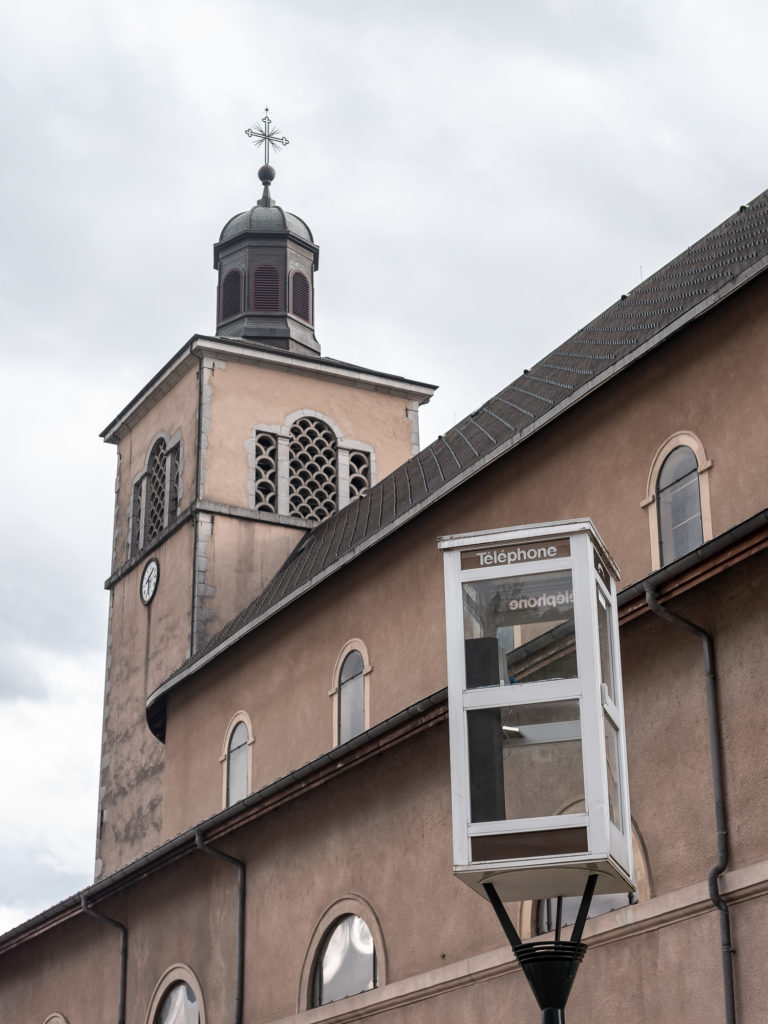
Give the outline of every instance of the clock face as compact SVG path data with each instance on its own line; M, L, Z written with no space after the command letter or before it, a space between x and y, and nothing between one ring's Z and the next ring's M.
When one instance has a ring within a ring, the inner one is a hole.
M154 558L147 562L142 573L140 585L140 594L142 602L147 606L153 598L156 591L159 578L159 562Z

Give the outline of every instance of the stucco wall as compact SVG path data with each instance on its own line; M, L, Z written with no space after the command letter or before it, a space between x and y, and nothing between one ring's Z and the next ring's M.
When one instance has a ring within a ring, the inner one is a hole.
M130 517L134 483L145 470L150 448L161 432L169 439L181 432L181 497L179 512L187 507L194 498L196 462L198 386L196 369L192 367L168 392L161 397L150 413L137 422L128 434L118 444L119 469L116 494L115 536L112 569L113 573L130 558Z

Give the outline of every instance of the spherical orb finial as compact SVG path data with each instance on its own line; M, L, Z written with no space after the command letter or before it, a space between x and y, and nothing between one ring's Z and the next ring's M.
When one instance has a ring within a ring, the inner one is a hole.
M260 180L264 185L268 185L274 180L276 172L274 168L269 164L265 164L259 169L258 174Z

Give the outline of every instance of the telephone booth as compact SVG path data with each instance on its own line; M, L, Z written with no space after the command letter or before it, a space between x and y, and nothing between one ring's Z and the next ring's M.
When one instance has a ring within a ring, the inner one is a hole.
M590 520L578 520L442 537L438 543L444 554L453 823L454 873L484 896L490 882L503 901L581 895L588 877L597 875L595 893L633 892L634 883L616 597L617 569Z

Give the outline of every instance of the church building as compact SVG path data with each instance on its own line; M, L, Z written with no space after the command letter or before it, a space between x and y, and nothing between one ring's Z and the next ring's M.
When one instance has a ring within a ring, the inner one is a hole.
M428 447L420 448L418 414L436 386L323 356L315 331L315 282L320 250L307 224L272 199L274 172L268 162L259 172L263 193L254 207L229 219L214 246L216 334L193 336L102 431L117 457L102 755L94 883L0 937L0 1020L23 1024L336 1024L376 1017L386 1024L474 1021L534 1022L541 1015L490 905L453 873L442 537L588 517L616 562L635 892L596 896L583 935L589 950L568 1002L568 1022L743 1024L763 1019L765 951L768 947L768 802L764 666L768 660L768 488L765 399L768 389L768 192L757 197L526 371L510 366L512 381ZM556 901L534 898L506 906L522 939L553 938ZM583 813L576 793L553 797L552 815ZM574 923L575 901L565 900L562 924Z

